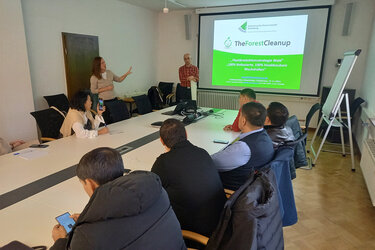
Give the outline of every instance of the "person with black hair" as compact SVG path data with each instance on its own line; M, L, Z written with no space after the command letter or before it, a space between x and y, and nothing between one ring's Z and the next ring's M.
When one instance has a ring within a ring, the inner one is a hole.
M240 129L238 125L239 119L241 113L241 109L243 105L249 102L257 102L256 99L256 95L255 91L249 88L245 88L240 91L239 100L239 106L240 108L237 116L233 124L227 125L224 128L225 131L229 131L240 132Z
M182 236L181 228L170 204L167 193L163 188L159 178L156 174L146 171L135 171L123 176L124 167L121 155L115 149L103 147L92 150L84 155L77 166L76 173L79 180L90 199L82 213L71 216L76 222L68 236L63 226L55 225L52 231L52 237L55 242L51 249L55 250L64 249L80 250L89 249L151 249L186 249Z
M100 123L105 123L102 114L105 110L105 105L102 110L99 110L99 103L97 106L97 114L94 118L91 112L91 108L92 104L91 97L90 93L85 91L78 91L74 96L71 101L71 106L60 129L60 132L64 138L65 137L75 134L79 138L92 138L102 134L108 133L109 131L107 127L99 128Z
M213 162L209 154L203 149L193 145L187 139L187 135L184 125L179 121L175 119L167 119L163 123L160 129L160 139L167 152L158 157L153 166L151 171L159 175L163 186L166 190L169 196L173 210L174 210L181 225L182 229L193 231L204 235L210 237L217 224L226 199L222 184Z
M287 107L282 104L283 103L277 102L273 102L269 104L267 110L267 114L265 122L265 128L273 143L274 150L276 149L283 143L287 141L291 141L295 140L293 132L290 128L285 125L289 117L289 113Z
M241 111L239 119L239 126L241 133L237 139L232 142L229 146L211 156L221 177L224 187L233 190L237 190L241 185L245 183L251 172L260 168L272 160L274 154L274 150L272 145L272 141L263 127L266 117L266 109L261 103L250 102L243 105Z

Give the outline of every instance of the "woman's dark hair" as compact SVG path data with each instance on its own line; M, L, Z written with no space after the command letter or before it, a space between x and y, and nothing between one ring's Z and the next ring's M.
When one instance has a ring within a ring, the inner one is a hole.
M115 179L123 175L124 171L124 167L123 163L122 158L118 151L114 149L107 147L100 147L89 152L84 155L79 162L77 166L76 171L77 176L80 180L93 179L97 184L102 185Z
M85 108L85 104L87 100L87 97L91 95L89 91L78 91L73 97L71 100L71 108L75 109L79 111L86 111Z
M187 140L185 127L181 121L171 118L173 119L168 119L163 122L161 127L160 130L160 136L164 143L168 148L172 148L176 143Z
M101 63L102 57L95 57L92 64L92 74L98 78L98 79L102 79L101 72Z

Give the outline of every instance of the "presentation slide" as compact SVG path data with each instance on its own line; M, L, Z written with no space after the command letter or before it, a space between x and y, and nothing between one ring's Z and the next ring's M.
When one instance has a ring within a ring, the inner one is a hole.
M320 6L318 7L296 8L263 11L259 10L244 12L232 12L199 14L199 59L198 64L200 76L198 88L206 90L231 91L239 91L245 88L252 88L258 93L265 93L295 95L317 96L319 91L327 29L330 6Z
M214 23L214 36L212 74L212 86L227 86L273 88L288 89L299 89L304 55L304 49L308 15L297 15L293 16L269 17L244 19L216 20Z

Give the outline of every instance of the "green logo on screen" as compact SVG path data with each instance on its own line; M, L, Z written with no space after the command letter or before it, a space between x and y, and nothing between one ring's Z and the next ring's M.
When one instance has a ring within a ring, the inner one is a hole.
M240 31L245 32L247 31L247 21L243 23L239 28Z
M232 46L232 42L229 36L225 41L224 44L226 48L230 48Z

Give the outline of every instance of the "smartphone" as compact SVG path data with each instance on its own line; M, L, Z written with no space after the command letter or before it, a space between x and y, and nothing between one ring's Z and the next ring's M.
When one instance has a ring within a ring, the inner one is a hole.
M44 144L33 144L28 147L32 148L46 148L50 145Z
M104 100L100 98L99 97L99 102L98 100L99 106L99 110L102 111L103 109L104 104Z
M72 229L75 223L75 222L71 217L70 219L70 214L71 213L67 212L61 215L56 217L57 222L64 227L67 233L68 234Z
M214 143L227 144L230 142L226 140L214 139L213 141Z

